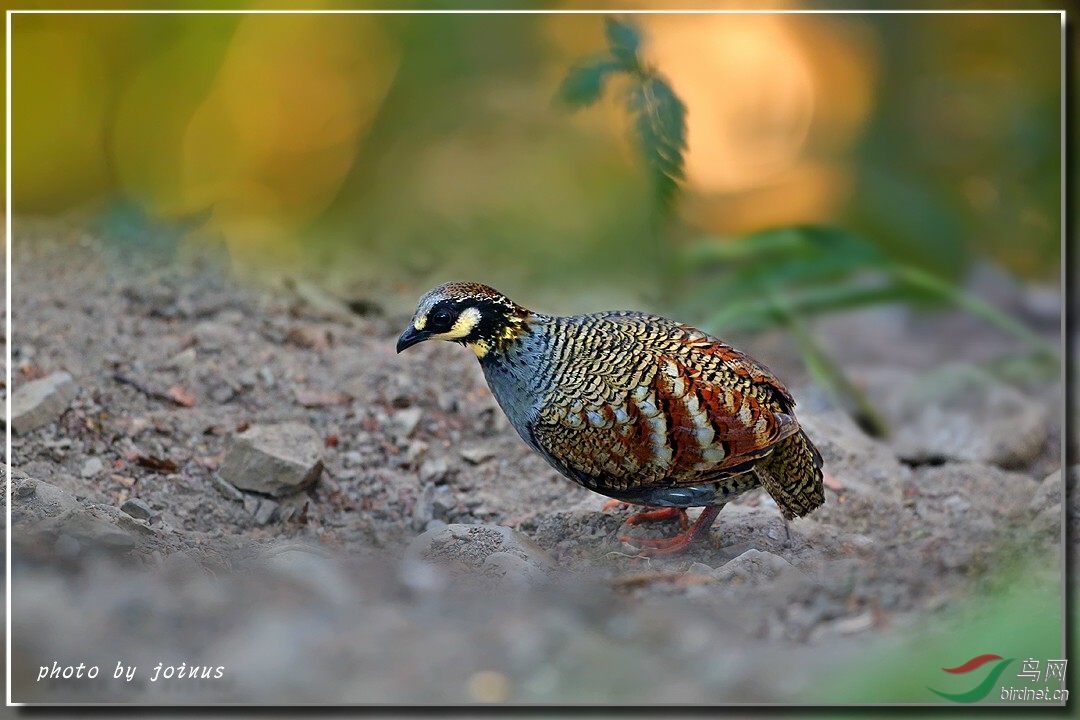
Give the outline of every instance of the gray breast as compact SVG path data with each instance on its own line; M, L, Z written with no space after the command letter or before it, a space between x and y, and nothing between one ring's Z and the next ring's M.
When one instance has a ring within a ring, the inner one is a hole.
M528 444L541 452L534 444L528 429L536 419L542 399L546 394L551 382L550 368L546 360L548 356L548 337L539 327L513 343L503 352L493 352L481 358L481 366L493 395L513 426Z

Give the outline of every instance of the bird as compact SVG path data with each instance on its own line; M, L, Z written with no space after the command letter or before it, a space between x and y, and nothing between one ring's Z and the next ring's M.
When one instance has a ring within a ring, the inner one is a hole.
M774 499L785 521L810 513L824 503L822 457L796 419L792 395L764 364L697 328L648 313L622 310L567 316L547 315L530 311L489 286L472 282L447 282L421 295L411 321L396 342L398 353L427 340L440 339L465 345L475 353L493 396L523 441L566 478L613 500L646 508L627 519L628 524L677 517L682 529L673 537L633 539L643 555L674 554L709 537L716 517L727 501L760 486ZM693 525L688 525L686 509L703 508Z

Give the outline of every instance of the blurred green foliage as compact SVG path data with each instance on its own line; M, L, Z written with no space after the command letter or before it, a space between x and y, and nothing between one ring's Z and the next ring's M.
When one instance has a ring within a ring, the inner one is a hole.
M228 15L13 16L13 191L16 212L57 212L129 198L151 216L173 221L211 208L206 230L221 233L236 267L276 259L284 268L315 267L356 283L402 282L418 285L455 276L485 279L509 291L550 289L555 304L629 302L662 285L689 291L668 264L697 239L741 237L764 228L802 226L845 227L890 258L949 283L959 283L975 258L986 257L1027 278L1055 282L1059 272L1060 205L1058 19L1056 15L770 15L634 16L642 29L601 15ZM549 103L555 91L570 105L591 108L568 116ZM678 181L686 183L678 206L669 202ZM817 298L822 308L852 299ZM718 180L707 173L716 166L731 171ZM731 147L745 149L732 163Z
M1058 350L1016 321L963 290L959 283L969 260L958 240L961 236L949 213L941 210L930 193L914 184L893 183L872 198L891 198L879 215L887 218L892 210L920 204L923 213L898 212L884 240L899 236L909 240L900 252L838 227L796 226L774 228L732 237L697 239L673 258L674 276L680 286L694 285L690 297L694 311L705 315L705 328L719 332L755 332L782 326L794 335L809 373L868 433L881 438L888 430L882 417L807 327L806 320L816 315L896 302L918 305L949 303L976 315L1025 342L1043 356L1055 358ZM640 32L631 20L606 19L608 51L571 66L560 87L559 98L571 107L589 106L600 98L605 77L621 71L631 77L628 108L633 117L638 150L653 179L654 194L661 207L670 209L684 176L685 106L666 81L639 61ZM694 278L707 273L707 281L693 284Z
M600 100L605 79L616 72L629 76L630 85L626 92L627 107L634 119L635 143L648 169L655 195L664 211L670 211L679 182L685 178L683 154L686 149L686 109L667 81L638 56L641 40L639 30L629 21L609 17L604 19L609 50L572 66L559 87L558 98L572 108L586 107Z

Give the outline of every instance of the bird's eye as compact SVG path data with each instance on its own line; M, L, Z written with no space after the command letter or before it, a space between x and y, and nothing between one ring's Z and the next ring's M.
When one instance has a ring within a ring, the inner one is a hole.
M439 309L432 313L431 319L433 323L440 325L448 323L451 318L451 313L445 309Z

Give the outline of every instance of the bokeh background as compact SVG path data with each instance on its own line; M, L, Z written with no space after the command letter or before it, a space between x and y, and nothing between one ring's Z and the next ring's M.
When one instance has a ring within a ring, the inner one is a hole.
M159 220L221 240L237 269L335 268L353 278L384 279L436 272L502 282L597 287L655 280L650 191L628 137L629 121L616 81L598 106L571 114L552 99L570 65L604 47L602 15L130 15L20 15L13 18L13 201L16 214L52 214L77 208L104 216L106 225ZM724 237L794 222L849 227L897 258L955 281L980 257L1028 280L1056 285L1060 271L1060 18L1056 15L762 15L640 15L644 55L671 83L688 108L686 185L663 245L675 250L705 236ZM775 2L771 8L814 9L815 2ZM239 7L272 8L276 3L249 2Z

